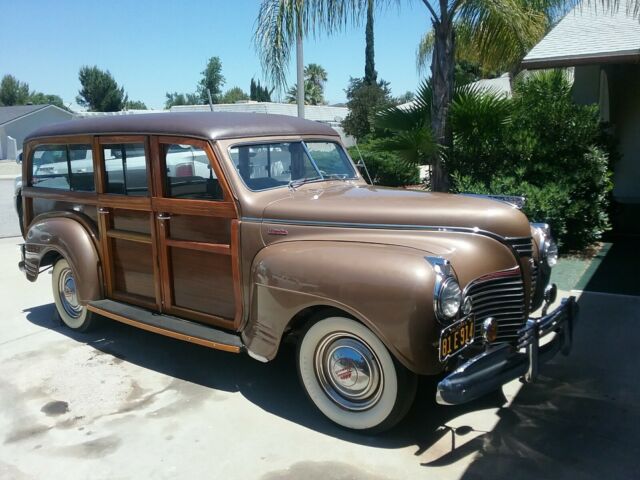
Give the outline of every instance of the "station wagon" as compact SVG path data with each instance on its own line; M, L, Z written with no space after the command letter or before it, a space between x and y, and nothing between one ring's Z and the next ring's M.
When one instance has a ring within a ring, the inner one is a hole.
M30 282L50 267L56 312L66 327L85 332L105 317L149 331L232 353L244 353L261 362L272 361L287 338L297 344L296 362L301 384L314 406L342 427L369 432L386 430L402 419L414 401L418 376L437 376L437 402L450 405L471 401L516 378L534 381L539 365L559 351L569 353L576 310L574 297L563 299L553 311L547 312L557 293L549 278L558 253L547 224L532 224L511 200L385 188L369 184L347 153L338 134L327 125L285 116L202 112L113 116L71 121L40 128L24 141L23 183L19 192L24 240L20 265ZM542 315L534 319L530 315L542 306Z

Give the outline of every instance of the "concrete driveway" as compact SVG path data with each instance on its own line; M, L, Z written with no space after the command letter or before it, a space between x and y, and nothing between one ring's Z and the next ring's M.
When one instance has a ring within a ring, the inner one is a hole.
M636 460L640 455L640 400L637 368L640 352L635 343L640 336L640 298L583 294L580 302L582 317L576 333L576 345L570 357L560 357L544 368L539 383L532 385L509 384L504 391L463 407L443 407L433 404L434 381L426 379L421 383L417 401L409 417L398 429L374 438L342 431L323 418L306 399L296 379L292 348L285 348L274 363L264 365L242 356L214 351L107 321L95 334L73 334L54 321L49 274L43 274L36 284L29 284L17 270L19 238L0 239L0 302L3 314L0 341L0 479L103 479L182 478L285 479L530 478L631 478L637 476Z

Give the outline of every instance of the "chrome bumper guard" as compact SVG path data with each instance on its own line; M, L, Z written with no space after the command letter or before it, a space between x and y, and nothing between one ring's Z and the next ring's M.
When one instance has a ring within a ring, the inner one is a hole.
M574 296L562 300L560 306L550 313L540 318L529 319L519 333L519 338L515 350L513 345L503 344L495 346L466 362L439 382L437 388L436 399L439 404L450 405L466 403L498 389L507 382L520 378L529 383L535 381L539 366L552 358L560 351L567 356L571 351L574 324L577 318L578 307ZM541 346L539 341L553 331L557 335L549 342Z
M19 262L18 267L20 271L24 273L26 271L25 264L25 244L23 243L24 244L20 244L21 255L21 259Z

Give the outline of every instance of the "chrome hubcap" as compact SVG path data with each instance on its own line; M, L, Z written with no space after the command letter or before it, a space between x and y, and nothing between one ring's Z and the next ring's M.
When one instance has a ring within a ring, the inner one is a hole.
M382 370L378 359L370 348L360 338L345 332L330 334L322 340L318 346L315 356L315 372L321 386L325 392L336 404L345 409L355 411L360 411L368 409L375 405L381 396L383 384Z
M66 313L73 318L79 318L82 313L82 307L78 302L75 282L72 271L69 269L65 269L60 275L58 284L59 296L62 305Z

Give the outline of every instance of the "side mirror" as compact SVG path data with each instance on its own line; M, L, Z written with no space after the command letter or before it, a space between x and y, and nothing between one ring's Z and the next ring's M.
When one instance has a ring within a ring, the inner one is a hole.
M21 152L16 158L16 162L17 164L21 164L22 162L22 158L23 154Z

